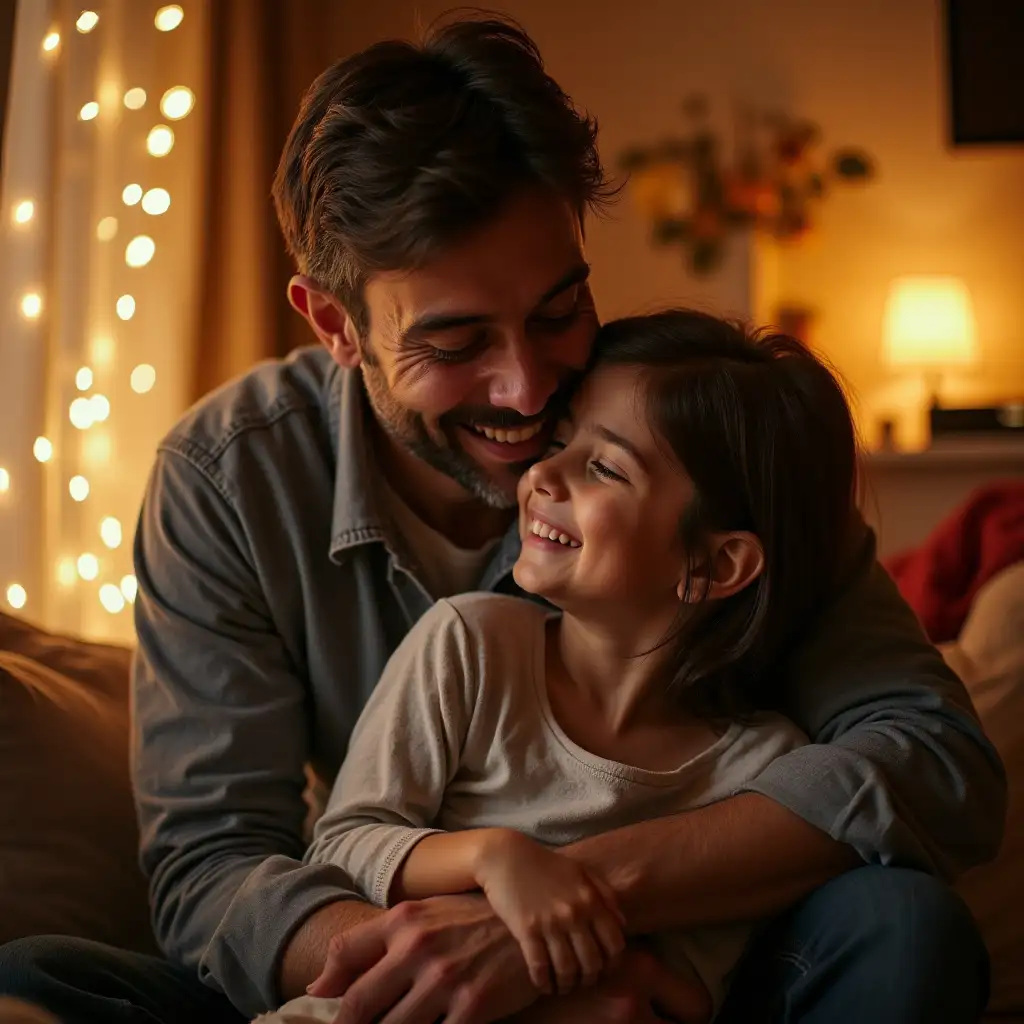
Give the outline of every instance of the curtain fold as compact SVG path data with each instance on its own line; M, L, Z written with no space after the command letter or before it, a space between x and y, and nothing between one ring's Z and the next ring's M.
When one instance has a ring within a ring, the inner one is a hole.
M333 0L218 0L208 6L208 77L210 84L206 120L204 216L199 298L191 392L194 399L266 358L277 356L314 339L307 326L288 306L284 290L292 270L274 214L270 190L278 159L305 90L334 57L330 47Z

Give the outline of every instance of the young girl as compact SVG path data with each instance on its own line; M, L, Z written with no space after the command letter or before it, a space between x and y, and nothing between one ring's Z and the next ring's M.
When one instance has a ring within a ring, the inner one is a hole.
M397 648L356 729L307 859L340 865L376 906L480 888L519 942L538 989L561 992L592 982L623 947L623 922L608 884L556 848L629 823L695 808L737 794L773 760L805 741L794 725L770 711L780 697L782 656L831 592L853 522L856 445L847 403L832 374L798 342L784 336L750 334L737 326L694 311L672 311L610 323L599 332L594 363L547 455L523 476L518 494L522 551L513 573L520 587L549 605L504 595L472 594L438 602ZM662 956L696 982L692 1021L706 1020L719 1005L750 928L738 924L654 937ZM303 997L278 1020L334 1020L336 1001ZM319 997L339 995L329 967L310 990Z

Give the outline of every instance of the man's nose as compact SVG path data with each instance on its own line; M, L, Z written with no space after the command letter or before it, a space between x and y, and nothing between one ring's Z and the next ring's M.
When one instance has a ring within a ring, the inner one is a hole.
M509 342L495 355L490 374L488 400L493 406L510 409L527 418L539 415L557 389L559 382L558 368L540 351L538 346L523 336Z

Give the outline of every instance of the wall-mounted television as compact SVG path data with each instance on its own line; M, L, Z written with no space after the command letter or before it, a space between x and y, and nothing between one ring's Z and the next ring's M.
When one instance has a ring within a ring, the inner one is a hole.
M954 145L1024 143L1024 0L945 0L946 59L951 140Z

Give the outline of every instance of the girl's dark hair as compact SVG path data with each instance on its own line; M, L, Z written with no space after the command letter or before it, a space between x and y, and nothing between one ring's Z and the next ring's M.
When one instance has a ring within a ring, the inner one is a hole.
M592 362L642 367L642 396L650 423L694 483L694 496L680 523L681 539L690 556L687 586L693 587L693 569L707 558L709 536L713 531L750 530L763 544L765 564L759 579L729 599L699 602L668 642L673 646L671 686L693 711L711 717L734 717L773 706L780 659L834 592L860 522L856 509L857 442L849 407L837 378L805 345L787 335L758 331L696 311L670 310L608 323L599 332Z
M416 268L440 248L494 217L513 195L529 187L546 187L568 200L580 214L612 195L596 149L597 121L578 109L545 70L537 46L522 28L504 16L460 16L436 22L419 43L394 40L379 43L332 65L310 86L282 154L272 192L285 242L298 267L340 298L362 331L367 327L363 291L366 276L374 271Z

